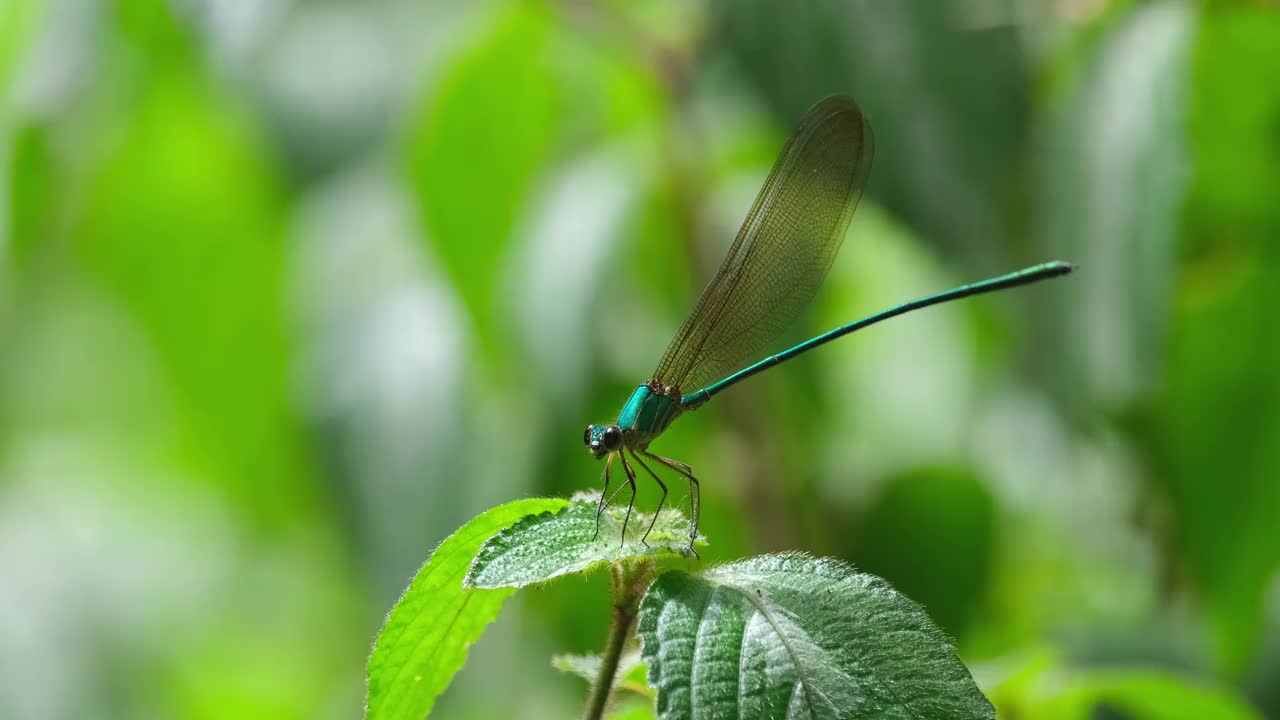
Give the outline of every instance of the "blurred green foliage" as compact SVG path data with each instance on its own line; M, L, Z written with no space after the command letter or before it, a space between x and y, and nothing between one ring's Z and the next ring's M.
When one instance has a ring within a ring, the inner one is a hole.
M0 8L0 660L0 717L349 717L360 709L364 660L384 613L435 545L482 509L511 499L595 488L600 468L578 445L583 425L608 418L651 369L729 241L791 125L809 104L832 91L857 97L877 131L872 181L840 259L795 339L929 291L1056 256L1082 264L1069 280L903 318L755 379L673 426L659 448L701 469L709 562L787 548L843 557L887 578L954 634L983 687L1006 717L1280 717L1280 341L1272 315L1280 296L1280 11L1268 1L985 0L668 2L489 0L477 3L7 0ZM547 665L552 654L599 651L608 614L604 577L572 578L514 599L437 707L440 717L566 717L581 704L582 685Z

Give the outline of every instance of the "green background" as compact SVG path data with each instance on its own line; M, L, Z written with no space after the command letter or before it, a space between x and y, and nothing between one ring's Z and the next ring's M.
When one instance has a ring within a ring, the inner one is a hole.
M466 520L500 501L597 488L600 468L580 446L583 426L612 419L633 386L645 380L729 242L791 126L812 102L835 91L856 97L877 131L873 176L842 253L812 308L778 347L918 295L1056 257L1081 265L1072 277L893 320L745 383L677 423L653 448L700 471L708 562L788 549L845 558L919 600L951 635L1003 717L1280 718L1280 9L1272 2L1053 0L774 1L314 2L5 0L0 22L0 717L353 717L364 703L364 661L387 610L435 545ZM552 653L598 651L609 613L603 574L517 594L436 708L444 718L571 717L586 696L583 682L550 667ZM656 503L655 487L641 483L641 506Z

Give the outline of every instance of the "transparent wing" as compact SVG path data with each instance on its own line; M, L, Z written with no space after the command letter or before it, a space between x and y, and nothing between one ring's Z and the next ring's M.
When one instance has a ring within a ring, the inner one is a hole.
M835 95L819 102L807 112L781 153L722 264L677 333L653 376L687 395L743 367L792 323L818 290L838 251L869 172L873 149L871 129L853 99Z

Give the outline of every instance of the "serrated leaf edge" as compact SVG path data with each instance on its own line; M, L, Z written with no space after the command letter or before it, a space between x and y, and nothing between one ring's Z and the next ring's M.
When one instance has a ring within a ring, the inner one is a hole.
M536 522L540 522L543 517L552 517L574 506L573 501L567 501L563 506L557 509L524 516L510 525L497 531L481 544L480 548L472 558L462 584L465 589L483 590L500 589L481 587L474 584L473 579L477 566L482 559L487 560L492 558L486 557L486 553L492 553L497 551L490 551L490 542L502 534L513 531L526 525L530 525Z
M777 628L777 624L763 610L752 595L733 583L724 581L714 576L721 570L750 562L765 560L775 560L782 563L793 561L808 561L814 563L815 574L827 579L842 580L847 578L831 573L846 569L850 574L866 576L878 582L882 588L895 594L900 600L925 617L932 628L932 633L924 632L956 649L955 640L932 621L924 607L892 586L886 579L876 575L859 572L854 565L838 558L816 557L804 551L786 551L778 553L768 554L733 560L708 566L688 575L715 585L732 589L747 598L754 608L764 616L779 637L794 663L796 656ZM646 682L652 688L657 689L657 679L654 675L660 663L654 661L647 650L644 635L638 632L638 625L636 635L641 647L641 657L647 663ZM659 574L651 581L642 598L641 605L654 584L661 578ZM995 718L995 710L983 693L983 698L991 709L990 717ZM811 717L813 713L806 688L806 703L810 708Z
M608 565L663 559L664 555L671 558L686 559L697 556L686 547L673 547L667 544L655 544L650 552L613 559L604 557L589 561L584 567L574 570L560 570L542 579L517 586L488 586L476 585L474 578L477 571L477 566L493 558L485 554L490 552L490 544L501 535L518 531L525 525L532 525L543 520L543 516L554 516L585 502L569 500L567 504L559 509L525 516L511 525L500 530L483 543L473 559L463 580L463 587L469 589L481 589L488 590L506 588L518 589L526 587L536 587L570 574L588 575ZM696 545L707 546L710 542L700 533L694 541ZM633 518L642 519L646 516L642 513L634 513Z

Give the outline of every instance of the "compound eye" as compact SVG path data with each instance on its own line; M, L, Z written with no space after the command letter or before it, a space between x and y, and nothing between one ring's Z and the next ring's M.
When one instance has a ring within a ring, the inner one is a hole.
M616 426L609 426L604 433L604 444L607 449L611 450L615 450L620 447L622 438L622 431Z
M589 445L591 444L593 437L593 425L588 425L584 433L584 444Z

